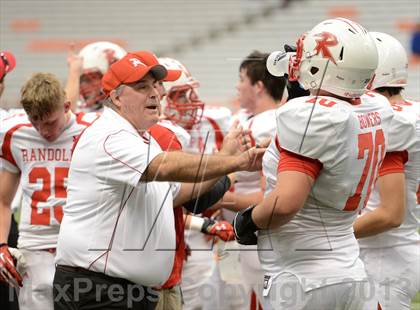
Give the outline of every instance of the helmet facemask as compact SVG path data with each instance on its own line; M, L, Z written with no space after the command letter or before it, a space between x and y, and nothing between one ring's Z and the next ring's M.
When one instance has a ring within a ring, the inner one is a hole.
M92 107L96 105L99 105L101 101L105 98L105 94L103 93L102 88L101 80L103 75L100 71L91 71L83 74L80 78L80 94L84 100L83 107Z
M180 86L172 87L168 92L166 99L167 104L165 110L165 114L167 118L184 127L189 128L196 124L200 122L203 114L204 107L204 103L200 100L194 86L188 85Z

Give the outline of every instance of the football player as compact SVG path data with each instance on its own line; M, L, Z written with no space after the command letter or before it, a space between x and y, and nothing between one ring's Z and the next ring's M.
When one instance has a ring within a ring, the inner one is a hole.
M259 257L265 272L263 293L275 309L361 309L364 302L363 296L367 287L367 278L363 263L359 258L359 249L352 226L358 212L366 203L388 144L388 132L393 115L391 107L384 96L362 97L368 84L372 79L378 63L378 57L375 43L364 27L347 19L337 18L321 22L298 40L296 55L290 58L289 79L295 80L311 91L311 95L290 100L276 111L277 134L264 156L263 168L267 188L264 201L236 214L234 226L238 242L245 244L258 244Z
M73 143L83 129L95 119L96 115L73 114L70 109L70 102L66 101L64 90L55 76L47 73L37 73L21 89L21 102L26 114L18 114L3 121L0 131L0 141L1 145L0 156L1 163L0 178L2 185L0 189L0 218L2 222L0 226L0 264L1 278L14 287L21 287L19 294L19 309L53 309L52 286L55 268L54 261L58 232L63 213L62 208L66 200L66 183ZM18 250L8 246L7 241L10 224L10 206L20 180L23 192L19 229Z
M361 215L354 224L354 232L359 241L360 249L360 256L364 262L368 275L376 284L375 295L382 309L410 309L411 300L420 288L420 238L418 232L418 221L415 212L417 206L418 178L420 174L420 103L404 99L401 93L407 82L408 59L405 50L399 41L386 33L371 32L377 46L379 57L379 63L373 82L370 87L374 92L367 92L364 96L370 96L378 93L385 96L389 101L394 111L394 116L389 134L389 148L379 174L375 189Z

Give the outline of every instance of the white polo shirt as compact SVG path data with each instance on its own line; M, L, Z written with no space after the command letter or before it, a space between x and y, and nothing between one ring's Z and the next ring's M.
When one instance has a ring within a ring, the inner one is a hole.
M74 151L70 167L68 183L68 197L60 230L57 250L56 263L61 265L76 266L103 273L115 277L123 278L142 285L160 285L166 281L172 269L175 250L175 236L173 212L172 207L173 199L169 182L159 182L139 183L142 173L153 158L162 152L156 141L147 134L141 136L130 123L113 110L106 107L101 117L83 133Z

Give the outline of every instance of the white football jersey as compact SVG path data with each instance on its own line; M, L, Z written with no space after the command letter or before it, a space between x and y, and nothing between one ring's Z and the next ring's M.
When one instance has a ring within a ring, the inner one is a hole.
M404 170L406 186L406 202L405 217L403 223L398 227L374 236L360 239L359 244L361 248L372 248L391 247L420 241L420 237L418 233L419 224L419 220L415 214L417 206L417 192L419 187L418 180L420 173L420 102L408 101L401 105L393 105L394 114L389 135L389 145L388 152L401 151L406 151L408 155L408 161L405 163ZM370 212L377 208L380 204L380 199L378 191L375 188L365 209L362 210L362 215Z
M275 113L276 109L271 109L248 118L247 120L240 123L244 129L250 130L251 145L254 146L259 143L266 138L273 138L276 134L276 117ZM235 173L235 177L236 181L235 186L235 193L250 193L254 192L259 191L261 186L260 182L261 176L261 171L252 172L240 171Z
M73 143L80 133L97 118L96 114L81 114L76 115L71 114L70 120L57 140L53 142L46 141L31 124L26 114L17 114L3 121L0 128L1 154L2 168L14 173L20 173L20 183L22 187L23 195L19 227L18 247L33 250L51 248L55 248L60 224L67 195L66 189L67 185L67 179Z
M277 138L273 140L263 158L263 170L266 177L266 195L271 192L277 181L277 170L280 157L280 148L309 158L316 159L322 164L322 168L303 207L290 222L273 231L263 230L259 232L258 243L260 260L267 274L274 276L284 272L289 272L297 276L306 291L319 287L341 282L363 280L366 276L363 265L359 258L359 248L353 233L352 225L359 211L364 205L377 174L378 168L384 157L388 139L388 130L393 115L392 110L385 97L378 95L373 97L365 98L353 104L331 97L318 97L315 105L315 97L304 97L293 99L282 106L276 111L277 129Z
M209 106L205 105L201 122L193 126L189 131L191 136L190 145L184 150L194 153L199 153L212 154L217 151L221 147L225 134L228 132L232 114L228 108L219 106Z
M221 147L224 137L228 131L231 119L231 112L227 107L211 106L206 105L203 112L203 116L200 123L196 124L189 131L191 138L190 145L183 150L185 151L197 154L201 153L208 154L212 154ZM206 282L212 271L213 261L213 242L209 242L203 233L191 230L185 230L185 241L191 250L191 255L186 262L183 269L183 273L182 277L185 279L195 279L190 286L188 280L183 285L183 290L189 290L193 287L198 287L202 285ZM202 275L197 279L197 274Z
M240 124L247 122L247 121L252 115L247 109L241 108L236 113L232 115L231 120L229 125L232 125L235 120L237 120L241 123Z

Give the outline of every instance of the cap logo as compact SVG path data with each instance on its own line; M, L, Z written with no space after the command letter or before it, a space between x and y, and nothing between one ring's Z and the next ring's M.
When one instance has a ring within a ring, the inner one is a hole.
M135 58L130 58L129 60L132 64L135 68L136 67L140 65L144 65L139 59Z

